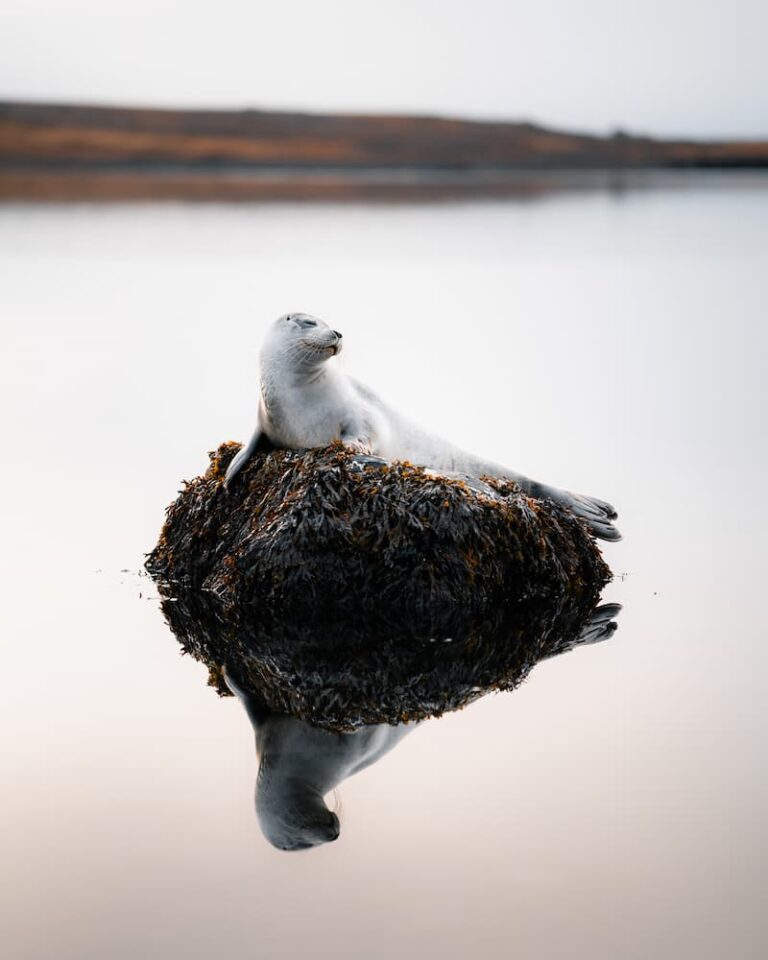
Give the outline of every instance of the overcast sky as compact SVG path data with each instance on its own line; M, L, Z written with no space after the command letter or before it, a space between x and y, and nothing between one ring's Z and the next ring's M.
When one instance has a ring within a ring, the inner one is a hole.
M374 3L363 0L217 0L200 4L190 0L4 0L0 25L0 98L191 106L286 108L314 110L395 111L536 120L557 126L601 132L620 126L631 131L706 136L768 136L768 73L766 51L768 4L765 0L463 0L390 0Z

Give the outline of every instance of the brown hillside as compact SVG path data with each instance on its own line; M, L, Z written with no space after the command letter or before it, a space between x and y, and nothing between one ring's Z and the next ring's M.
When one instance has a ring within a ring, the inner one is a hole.
M622 135L604 138L551 131L528 124L481 122L415 117L309 115L250 111L181 111L0 103L0 163L169 163L191 165L219 163L273 166L381 166L471 168L649 166L746 166L768 164L768 142L706 142L666 141Z
M318 115L248 111L186 111L13 103L0 103L0 198L100 199L169 196L209 198L243 198L359 195L391 191L394 196L410 194L408 184L355 180L360 171L489 172L621 170L691 168L767 168L768 141L726 142L666 141L620 134L607 138L553 131L525 123L501 123L404 116ZM438 195L456 192L516 192L520 185L488 181L444 184L422 181L417 190ZM273 180L253 180L253 175L270 171ZM334 172L337 180L316 178L321 171ZM293 175L283 182L275 171Z

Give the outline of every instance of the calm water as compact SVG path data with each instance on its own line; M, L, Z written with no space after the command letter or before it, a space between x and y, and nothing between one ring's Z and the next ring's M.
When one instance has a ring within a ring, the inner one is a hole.
M764 955L767 768L765 565L766 306L768 302L768 188L737 178L729 186L563 195L538 202L410 207L0 208L1 407L4 412L2 672L1 918L5 956L27 960L246 957L388 957L755 958ZM625 604L615 638L538 665L525 686L419 727L378 763L341 785L341 839L309 852L281 854L262 837L253 811L254 733L239 701L217 699L200 664L180 654L140 568L180 482L204 469L206 452L224 439L245 437L252 427L256 351L266 322L287 309L318 313L346 334L346 367L423 422L475 450L549 482L610 499L619 507L624 542L603 548L617 576L605 597Z

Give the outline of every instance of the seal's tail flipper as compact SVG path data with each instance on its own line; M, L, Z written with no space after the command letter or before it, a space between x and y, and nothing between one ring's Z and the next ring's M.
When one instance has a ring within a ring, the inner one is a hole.
M517 483L525 493L536 499L550 499L564 506L587 523L595 537L608 541L617 541L623 538L612 522L617 516L617 512L611 504L594 497L577 494L536 481L522 474L490 461L484 461L459 449L442 443L442 451L424 460L424 465L442 471L453 471L477 478L488 477L511 480Z
M599 605L595 608L588 622L575 639L561 643L542 659L547 659L570 651L578 647L601 642L611 637L619 626L615 621L623 606L617 603L608 603Z
M528 481L530 485L530 495L540 499L550 499L566 507L576 516L586 521L592 532L597 538L609 541L618 541L622 539L621 532L611 523L618 515L615 509L611 504L594 497L578 494L552 487L532 481Z

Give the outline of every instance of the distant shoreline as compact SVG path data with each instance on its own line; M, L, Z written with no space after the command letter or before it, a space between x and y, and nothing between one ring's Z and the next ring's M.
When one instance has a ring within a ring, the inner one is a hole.
M695 170L678 171L645 169L630 170L465 172L390 170L386 171L274 170L220 170L149 169L141 172L131 169L52 170L0 168L0 203L17 202L53 203L210 202L241 203L278 202L344 202L421 203L492 199L533 199L560 192L599 191L621 194L646 190L716 189L721 188L768 189L768 170L715 171Z
M422 117L319 115L247 111L178 111L0 102L0 201L118 201L167 200L231 202L353 200L410 201L514 196L523 197L570 189L639 189L650 178L657 187L661 177L682 186L693 170L711 178L740 176L746 184L752 171L755 185L762 185L760 171L768 171L768 141L699 141L661 140L618 133L606 138L555 131L525 123L497 123Z

